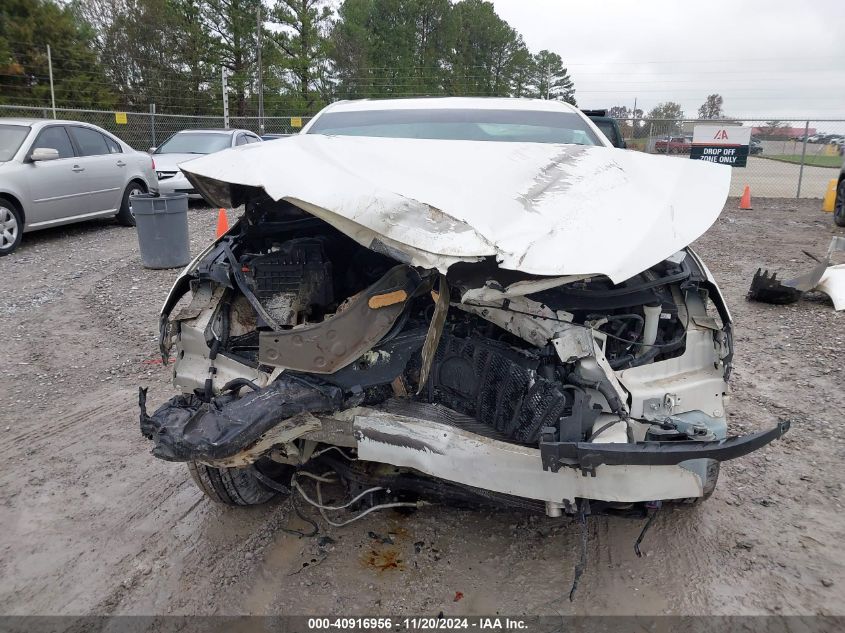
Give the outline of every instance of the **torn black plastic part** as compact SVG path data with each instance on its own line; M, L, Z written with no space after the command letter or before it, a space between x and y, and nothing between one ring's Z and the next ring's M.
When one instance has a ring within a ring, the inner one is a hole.
M720 462L740 457L752 452L783 436L790 427L790 421L782 421L769 430L743 436L735 436L713 441L683 441L620 443L553 442L546 441L547 435L540 442L541 459L544 470L556 472L563 467L578 468L585 474L595 475L595 468L600 465L676 465L682 462L695 459L712 459Z
M746 296L747 300L778 305L790 304L798 301L804 293L796 288L784 284L777 279L777 272L770 275L768 270L764 271L758 268L754 276L749 290Z
M337 387L317 383L302 376L282 375L273 383L239 398L231 393L221 395L207 402L194 395L178 395L158 408L150 417L146 410L146 390L139 390L140 426L143 435L154 441L153 456L169 461L219 460L230 457L254 444L267 431L286 419L303 412L318 413L335 411L343 407L343 393Z

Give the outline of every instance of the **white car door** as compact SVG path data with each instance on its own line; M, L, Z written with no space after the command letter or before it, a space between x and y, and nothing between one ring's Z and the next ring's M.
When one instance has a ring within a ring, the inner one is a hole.
M77 161L71 141L64 125L53 125L44 128L38 133L27 153L28 157L36 148L48 148L57 150L60 158L53 160L26 163L26 178L29 190L30 203L26 205L27 225L31 227L49 225L83 213L87 205L86 197L87 193L82 170Z
M117 212L121 203L126 177L126 162L122 154L113 154L110 150L106 137L97 130L81 126L67 126L79 154L78 163L83 168L88 195L89 213Z

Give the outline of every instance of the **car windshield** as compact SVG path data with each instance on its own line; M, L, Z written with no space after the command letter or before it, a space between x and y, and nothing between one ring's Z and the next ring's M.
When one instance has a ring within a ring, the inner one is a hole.
M166 141L156 149L155 154L161 154L184 153L195 154L209 154L231 147L231 134L227 133L216 133L212 132L206 133L190 132L192 133L178 133Z
M14 125L0 125L0 162L7 162L13 157L31 130L30 126Z
M601 145L600 141L582 118L577 113L521 110L470 109L403 109L342 112L328 112L317 117L307 133L311 134L430 139L554 143L589 145Z

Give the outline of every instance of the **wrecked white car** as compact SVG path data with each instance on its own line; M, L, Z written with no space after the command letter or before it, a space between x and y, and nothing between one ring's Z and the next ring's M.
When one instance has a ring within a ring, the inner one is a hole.
M579 111L558 102L497 99L428 99L339 103L322 111L299 136L238 148L190 161L183 169L194 186L218 206L246 207L238 223L187 267L166 300L160 321L162 355L174 359L174 384L183 392L150 414L141 389L141 429L160 459L186 462L200 488L212 499L234 505L254 505L295 488L312 504L327 508L295 480L303 472L345 483L353 499L389 504L414 496L480 500L545 510L550 516L578 512L581 502L592 501L594 511L662 500L694 501L713 492L721 461L740 457L783 435L788 422L749 436L728 437L725 410L732 355L731 317L713 277L689 246L719 216L729 188L728 167L617 150Z

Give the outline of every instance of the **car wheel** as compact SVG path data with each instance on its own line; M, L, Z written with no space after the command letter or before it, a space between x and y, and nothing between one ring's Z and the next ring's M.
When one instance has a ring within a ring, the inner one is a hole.
M275 463L268 460L260 460L256 464L239 468L216 468L192 461L187 464L189 472L196 485L204 494L217 503L233 506L247 506L265 503L278 496L286 494L288 484L293 471L293 467Z
M131 208L130 200L130 196L143 194L147 192L146 187L141 183L133 180L127 187L123 195L121 206L116 218L118 223L124 226L136 226L135 218Z
M836 224L841 227L845 227L845 179L842 179L838 184L834 206L834 220Z
M20 213L16 206L10 201L0 196L0 256L8 255L14 251L20 243L22 238L24 224Z

